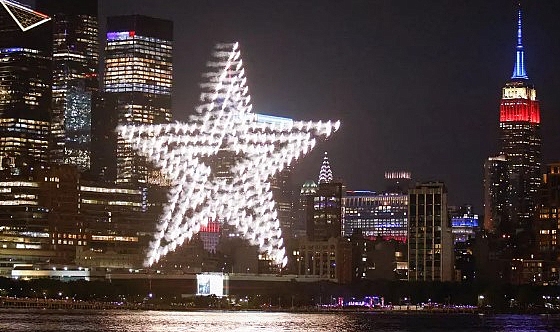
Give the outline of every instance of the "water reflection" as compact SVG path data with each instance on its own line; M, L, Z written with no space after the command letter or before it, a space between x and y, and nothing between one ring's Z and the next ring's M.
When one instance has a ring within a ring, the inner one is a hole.
M105 332L109 331L130 332L165 331L216 331L220 332L251 331L373 331L397 332L402 331L453 331L458 332L487 331L546 332L560 330L560 317L548 315L508 315L480 316L476 315L403 314L366 313L362 314L305 314L258 312L233 312L205 311L187 312L144 311L111 311L13 310L2 310L0 314L0 331L35 331L40 332L53 331L92 331Z

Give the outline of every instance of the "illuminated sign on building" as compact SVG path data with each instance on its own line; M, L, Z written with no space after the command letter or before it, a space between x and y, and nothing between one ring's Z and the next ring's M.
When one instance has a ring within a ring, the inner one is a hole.
M228 276L224 274L220 273L204 273L202 274L197 274L197 291L196 295L203 296L216 295L214 296L221 297L227 295L227 288Z
M109 41L122 40L126 40L134 37L135 35L135 31L124 31L122 32L107 32L107 40Z

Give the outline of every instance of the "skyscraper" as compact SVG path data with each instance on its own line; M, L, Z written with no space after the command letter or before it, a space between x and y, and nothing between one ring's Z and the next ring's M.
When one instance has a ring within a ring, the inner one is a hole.
M312 195L307 195L307 237L313 241L325 241L332 237L337 239L342 235L343 201L342 201L344 192L342 182L333 180L333 176L328 157L326 151L320 171L318 185L316 192Z
M439 182L422 183L409 190L408 250L408 256L409 280L438 281L451 281L453 277L453 239L447 209L447 191L445 185Z
M500 105L499 136L499 153L506 156L507 162L509 208L509 221L512 232L528 231L535 216L535 200L540 183L541 149L540 120L540 111L535 88L531 83L526 72L524 50L522 42L522 13L520 9L518 13L517 41L515 62L511 79L502 90L502 99Z
M489 157L484 164L484 228L487 232L494 233L504 233L509 226L508 218L509 204L509 193L508 166L506 156L501 155L494 157Z
M0 169L15 166L44 165L48 160L48 152L51 92L51 34L50 19L47 15L37 12L12 1L0 0L0 160Z
M172 58L173 22L166 20L138 15L109 17L107 21L107 40L105 50L106 54L103 85L106 115L98 120L104 124L105 142L100 142L116 153L116 173L114 169L114 160L105 159L102 163L111 177L115 176L118 183L146 184L148 180L147 160L134 153L130 145L121 138L116 138L113 133L117 125L136 124L157 124L166 123L171 120Z
M50 151L52 162L76 165L80 170L86 170L90 168L91 146L91 121L92 113L97 103L99 86L98 77L99 56L98 27L98 5L97 0L83 0L78 3L72 0L36 0L37 8L53 17L53 69L52 102L51 145Z

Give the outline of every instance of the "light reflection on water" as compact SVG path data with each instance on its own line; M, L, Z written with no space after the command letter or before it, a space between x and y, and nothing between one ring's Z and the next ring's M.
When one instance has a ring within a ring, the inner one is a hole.
M206 311L184 312L154 311L127 311L33 310L13 309L15 310L0 310L0 331L24 331L49 332L60 331L137 332L160 331L215 331L219 332L250 331L385 331L389 332L412 331L448 331L461 332L484 331L515 331L519 332L560 331L560 316L548 315L494 315L490 316L441 314L394 314L374 313L352 314L306 314L258 312L234 312Z

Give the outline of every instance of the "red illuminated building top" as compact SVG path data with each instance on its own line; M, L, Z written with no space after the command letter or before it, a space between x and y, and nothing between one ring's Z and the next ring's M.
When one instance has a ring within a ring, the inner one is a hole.
M536 124L540 124L540 110L539 103L536 96L536 91L532 85L528 82L529 78L525 69L525 62L524 49L522 43L522 12L519 8L518 17L517 42L515 62L513 71L512 80L504 86L500 108L500 122L518 122Z
M500 106L500 122L526 122L534 124L540 124L540 111L539 102L536 100L521 99L519 98L517 99L502 99Z

